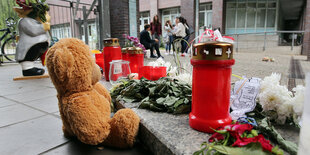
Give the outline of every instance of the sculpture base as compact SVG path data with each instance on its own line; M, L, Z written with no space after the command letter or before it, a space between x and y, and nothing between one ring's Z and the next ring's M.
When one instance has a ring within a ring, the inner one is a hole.
M49 75L47 74L43 74L45 75L33 76L25 76L17 77L13 78L13 81L24 80L39 79L45 78L49 78Z
M208 120L202 119L198 117L197 117L192 113L190 113L189 116L189 125L194 129L202 132L213 133L215 132L213 131L219 127L231 124L232 119L231 118L229 115L225 118L217 119Z

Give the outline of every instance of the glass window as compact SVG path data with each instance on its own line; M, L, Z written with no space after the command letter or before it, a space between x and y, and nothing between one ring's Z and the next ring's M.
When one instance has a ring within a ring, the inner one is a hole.
M274 27L275 25L276 10L274 9L268 9L267 16L267 27Z
M266 8L266 3L258 3L258 8Z
M268 5L268 8L276 8L276 2L270 2L266 5Z
M206 6L206 10L212 10L212 4L210 4Z
M208 28L212 28L212 15L213 13L212 12L208 12L207 15L207 21L206 25Z
M170 13L170 11L163 11L163 15L169 15Z
M226 22L227 28L235 28L235 19L236 11L231 9L232 10L227 10L226 15Z
M206 13L203 12L199 13L199 27L206 26L204 25L205 21L205 14Z
M199 10L202 11L200 10L205 10L205 5L199 5Z
M236 3L227 3L227 8L236 8Z
M246 11L246 9L238 9L237 12L237 28L244 28L245 26Z
M249 3L248 4L248 8L256 8L256 3L254 2L255 3L251 2Z
M246 7L246 3L238 3L238 8L245 8Z
M265 26L265 19L266 9L258 9L257 12L257 21L255 22L257 22L256 26L262 28L266 27Z
M247 11L247 28L254 28L255 26L255 19L256 9L252 8L248 8Z

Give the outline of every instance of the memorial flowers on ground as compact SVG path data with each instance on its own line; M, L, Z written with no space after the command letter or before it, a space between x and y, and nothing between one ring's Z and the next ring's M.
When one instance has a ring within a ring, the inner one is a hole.
M261 90L259 96L258 94L258 99L259 103L262 107L264 113L272 120L280 124L285 124L287 120L292 120L291 124L292 123L298 125L302 113L302 109L304 100L304 93L305 89L304 86L299 85L295 88L293 88L293 92L289 91L286 86L280 85L281 74L275 73L273 73L269 76L265 77L263 81L261 83Z

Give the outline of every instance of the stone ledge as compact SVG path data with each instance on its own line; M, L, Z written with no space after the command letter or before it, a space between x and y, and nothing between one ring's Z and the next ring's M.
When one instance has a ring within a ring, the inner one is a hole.
M143 109L137 109L138 103L130 103L116 102L116 109L126 108L130 108L135 111L141 120L140 125L139 137L142 142L156 155L161 155L163 154L168 155L172 154L181 155L190 155L199 149L202 142L207 141L210 136L209 134L202 133L192 129L188 123L188 114L180 115L174 115L165 113L155 112Z
M167 114L169 113L155 112L144 109L138 109L138 103L125 103L121 101L116 103L116 109L131 108L141 119L140 123L139 134L138 136L143 145L146 145L154 155L192 155L196 151L200 149L200 144L208 140L211 135L209 134L200 132L193 129L189 126L189 119L188 114L177 115ZM285 139L293 142L298 144L299 138L299 131L295 128L287 126L274 126L278 131ZM110 90L111 86L109 83L101 81L106 87ZM286 151L284 154L288 154Z

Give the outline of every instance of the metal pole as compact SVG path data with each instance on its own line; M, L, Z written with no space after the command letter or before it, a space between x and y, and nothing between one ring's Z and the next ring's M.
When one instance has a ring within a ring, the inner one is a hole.
M291 51L293 51L294 43L295 38L293 37L295 37L293 32L292 37L292 42L291 47Z
M111 36L110 23L110 19L109 4L109 0L98 0L98 4L99 18L99 49L102 49L103 47L103 41L105 38L109 38Z
M87 27L88 24L87 21L86 13L87 15L86 10L86 6L83 6L83 18L84 32L85 43L88 44L88 33L87 29L88 25Z
M71 37L75 37L76 36L75 31L75 19L72 17L74 17L73 14L73 10L74 12L73 7L73 2L70 2L70 17L71 21L70 19L71 33Z
M195 0L195 38L199 36L199 0ZM196 40L195 43L198 43L198 40Z
M110 17L110 13L109 0L103 0L104 4L103 7L104 21L103 26L104 30L103 28L104 32L104 39L106 38L110 38L111 36L111 28Z
M236 48L236 52L238 52L239 46L238 48L239 44L238 46L239 40L238 42L239 38L239 34L237 34L237 38L236 41L237 39Z
M267 50L266 49L266 32L264 32L264 42L263 51Z

